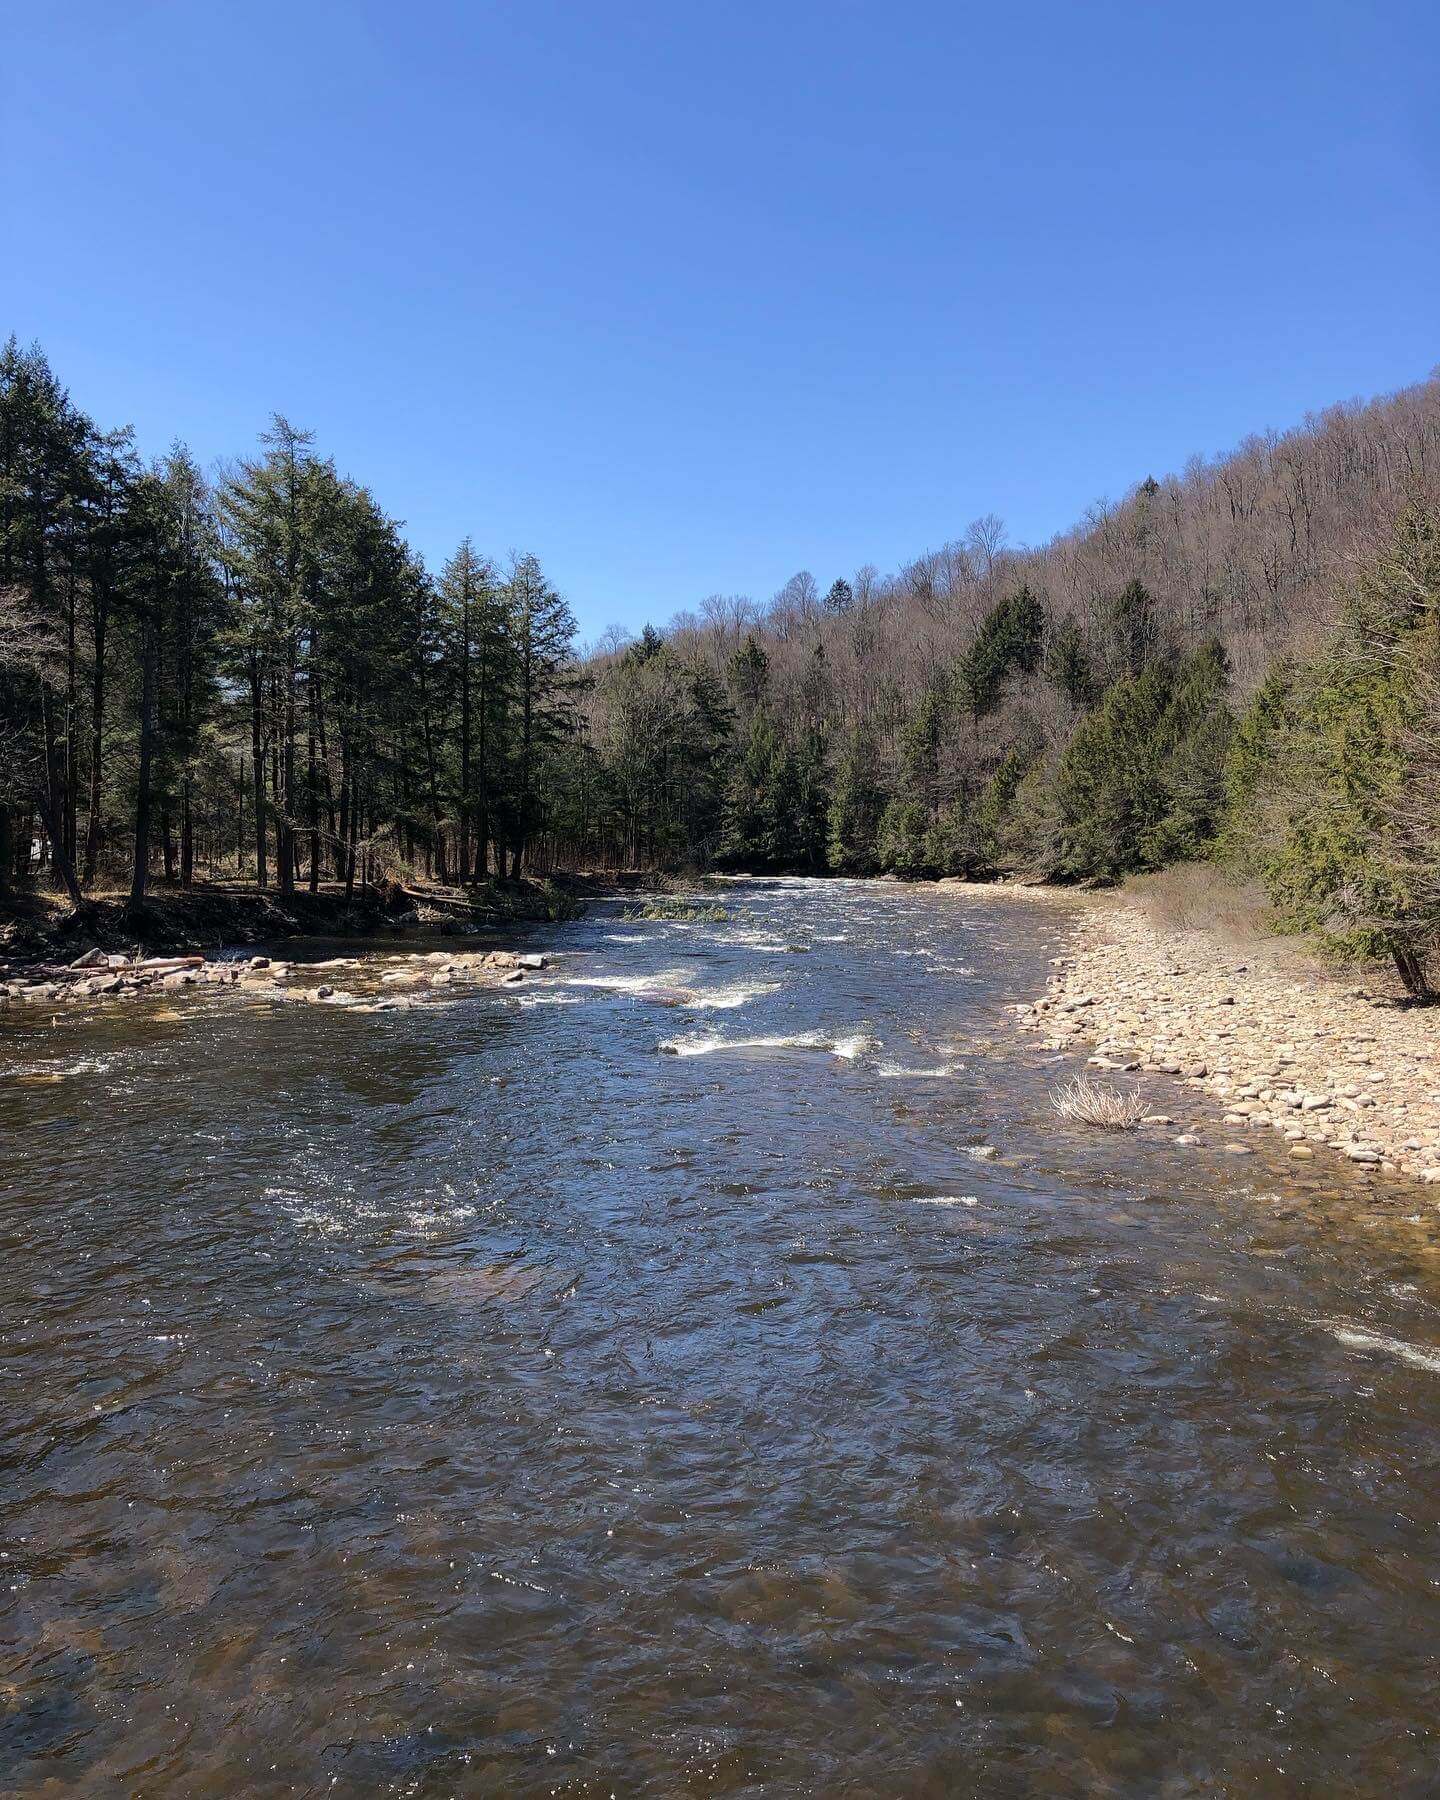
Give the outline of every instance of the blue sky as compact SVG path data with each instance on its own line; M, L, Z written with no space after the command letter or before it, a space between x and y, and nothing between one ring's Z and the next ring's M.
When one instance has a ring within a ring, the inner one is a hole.
M1099 498L1336 400L1404 386L1440 363L1439 7L1416 0L1190 7L1074 0L989 4L522 0L508 5L253 0L20 7L7 0L0 86L0 330L40 340L79 403L103 424L131 422L147 452L183 436L203 460L249 448L272 409L284 411L375 493L435 564L466 531L491 551L533 548L573 603L585 631L661 618L715 590L766 596L803 565L823 583L867 560L888 569L994 511L1017 541L1044 540Z

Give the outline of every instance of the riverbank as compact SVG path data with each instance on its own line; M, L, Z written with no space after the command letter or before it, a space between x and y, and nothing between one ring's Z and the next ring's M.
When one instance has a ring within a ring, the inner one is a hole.
M1234 936L1198 923L1169 923L1130 891L1057 897L1072 907L1074 940L1037 1001L1018 1007L1020 1029L1034 1031L1054 1050L1090 1049L1088 1064L1113 1077L1139 1071L1167 1074L1222 1104L1223 1127L1177 1124L1179 1144L1217 1143L1242 1154L1251 1131L1279 1131L1299 1162L1333 1152L1362 1169L1440 1183L1440 1017L1432 1010L1407 1007L1380 972L1333 969L1280 940Z
M135 960L175 953L201 953L224 946L274 944L282 941L413 932L438 936L464 935L517 921L549 921L574 916L593 900L644 890L649 879L640 875L562 875L543 878L491 879L464 888L390 883L357 889L347 897L342 886L326 884L314 893L303 887L288 895L241 885L207 884L188 889L158 889L136 911L119 895L98 895L81 915L62 898L44 893L13 894L0 902L0 980L44 964L67 964L96 949Z
M492 880L466 889L391 885L357 890L348 897L340 886L285 895L241 887L212 886L158 892L136 913L119 897L99 896L83 916L48 895L29 895L0 914L0 1003L56 1002L65 1004L201 985L226 987L262 978L268 986L285 979L289 966L282 957L235 957L237 947L290 944L382 935L446 940L494 933L512 925L574 917L595 900L637 890L638 879L565 876L544 879ZM504 957L504 953L434 953L464 971ZM232 953L222 960L213 953L223 948Z

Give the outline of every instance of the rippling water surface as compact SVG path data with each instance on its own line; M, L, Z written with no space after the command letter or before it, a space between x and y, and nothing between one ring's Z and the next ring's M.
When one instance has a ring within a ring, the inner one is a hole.
M553 965L512 993L441 990L407 1010L364 1013L204 994L57 1020L0 1019L0 1788L17 1793L535 1795L1415 1796L1440 1793L1440 1321L1429 1201L1394 1187L1378 1209L1336 1172L1300 1176L1270 1145L1244 1161L1059 1127L1047 1098L1063 1067L1008 1031L1002 1007L1033 992L1064 939L1064 914L1045 905L848 883L732 883L724 924L626 923L613 913L531 934ZM1169 1111L1196 1103L1157 1083Z

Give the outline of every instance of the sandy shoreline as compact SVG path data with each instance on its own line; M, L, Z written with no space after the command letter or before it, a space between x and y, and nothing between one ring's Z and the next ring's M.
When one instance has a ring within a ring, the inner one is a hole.
M1248 1132L1282 1133L1297 1161L1336 1154L1358 1167L1440 1183L1440 1017L1432 1010L1399 1007L1361 974L1306 965L1282 942L1231 943L1212 931L1159 925L1127 894L1049 895L1072 910L1074 936L1069 952L1059 959L1042 998L1017 1008L1019 1029L1039 1032L1047 1048L1074 1051L1090 1047L1089 1064L1121 1086L1126 1072L1165 1073L1201 1091L1224 1107L1225 1146L1243 1153ZM1177 1119L1178 1141L1220 1141L1216 1126L1187 1129Z

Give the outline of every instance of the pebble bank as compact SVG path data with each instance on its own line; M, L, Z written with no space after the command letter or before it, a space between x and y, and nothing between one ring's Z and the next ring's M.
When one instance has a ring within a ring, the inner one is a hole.
M1434 1009L1405 1008L1383 994L1356 991L1356 976L1295 969L1285 951L1262 944L1235 948L1207 930L1167 928L1154 922L1124 893L1078 900L1071 952L1057 959L1044 996L1018 1008L1020 1029L1038 1032L1048 1049L1090 1048L1089 1065L1117 1076L1132 1072L1165 1073L1202 1090L1224 1108L1225 1149L1244 1155L1247 1135L1261 1131L1281 1132L1298 1160L1333 1153L1360 1167L1440 1184L1440 1016ZM1197 1127L1176 1137L1181 1145L1198 1143Z

